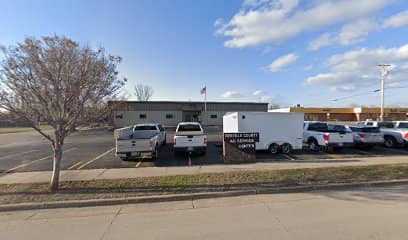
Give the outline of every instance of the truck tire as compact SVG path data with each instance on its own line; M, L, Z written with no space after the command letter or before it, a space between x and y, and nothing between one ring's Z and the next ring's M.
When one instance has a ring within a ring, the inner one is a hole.
M163 146L166 145L167 134L165 134L164 139L162 144Z
M279 150L279 145L275 143L273 143L269 146L268 151L269 153L273 154L277 154Z
M284 144L280 146L280 148L282 152L282 153L287 154L289 154L292 150L292 146L288 143L284 143Z
M158 147L157 144L155 150L152 154L152 160L157 160L159 156L158 157L159 154Z
M385 136L384 139L384 146L388 148L392 148L396 146L397 144L397 143L396 139L392 136Z
M308 145L308 150L312 151L313 152L318 152L320 149L320 147L317 141L315 140L317 139L312 138L310 139L309 139L307 143Z

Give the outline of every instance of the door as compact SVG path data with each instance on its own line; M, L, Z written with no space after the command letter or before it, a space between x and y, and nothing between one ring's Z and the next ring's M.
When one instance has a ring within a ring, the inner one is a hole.
M183 111L183 121L186 122L200 122L201 120L201 112L199 111Z

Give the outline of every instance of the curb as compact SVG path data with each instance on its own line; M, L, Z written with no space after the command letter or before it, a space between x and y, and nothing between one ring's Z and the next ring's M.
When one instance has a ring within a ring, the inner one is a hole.
M0 212L46 209L67 208L89 207L96 206L103 206L129 204L152 203L163 202L180 201L202 199L232 197L249 195L264 194L295 193L322 191L344 190L365 187L381 187L408 184L408 179L402 180L378 181L368 182L337 184L316 185L304 186L284 187L268 186L266 185L254 187L248 187L243 190L236 190L220 192L211 192L183 194L160 195L141 197L118 198L110 199L98 199L80 200L60 201L36 203L25 203L0 205Z

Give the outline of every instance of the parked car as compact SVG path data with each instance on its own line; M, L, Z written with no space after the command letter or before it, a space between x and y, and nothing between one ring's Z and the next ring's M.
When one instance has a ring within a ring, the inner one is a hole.
M253 132L259 132L259 142L256 143L256 150L267 150L274 155L280 151L284 153L289 153L294 149L302 149L303 121L304 117L304 113L291 113L269 112L235 112L231 113L228 113L223 116L223 132L226 133Z
M132 158L149 158L156 159L158 158L159 150L160 146L166 144L166 133L164 129L161 125L157 124L139 124L132 127L128 127L115 130L116 152L116 156L124 160Z
M350 126L351 131L352 129L353 135L354 143L356 147L370 147L384 143L384 134L381 132L379 127L367 126Z
M384 146L390 148L400 146L407 146L408 144L408 121L397 121L393 122L389 121L376 121L366 120L363 125L370 126L375 126L380 127L380 131L384 134Z
M173 141L174 147L174 153L183 152L196 152L200 153L205 154L207 150L207 137L204 133L203 129L200 123L196 122L182 122L178 124Z
M324 122L320 122L306 121L304 124L303 138L303 142L307 144L309 150L314 151L318 151L322 149L331 149L335 150L347 146L352 146L354 142L353 141L353 136L352 132L348 127L348 126L336 124L329 124Z

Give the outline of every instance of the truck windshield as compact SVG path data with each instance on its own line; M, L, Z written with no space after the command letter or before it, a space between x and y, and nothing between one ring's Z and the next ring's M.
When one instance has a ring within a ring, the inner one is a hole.
M398 126L398 128L408 128L408 122L400 122Z
M182 124L184 125L179 125L178 130L179 131L201 131L201 127L199 125L195 124Z
M156 127L157 126L142 125L138 125L140 126L135 126L134 131L150 130L157 130Z

